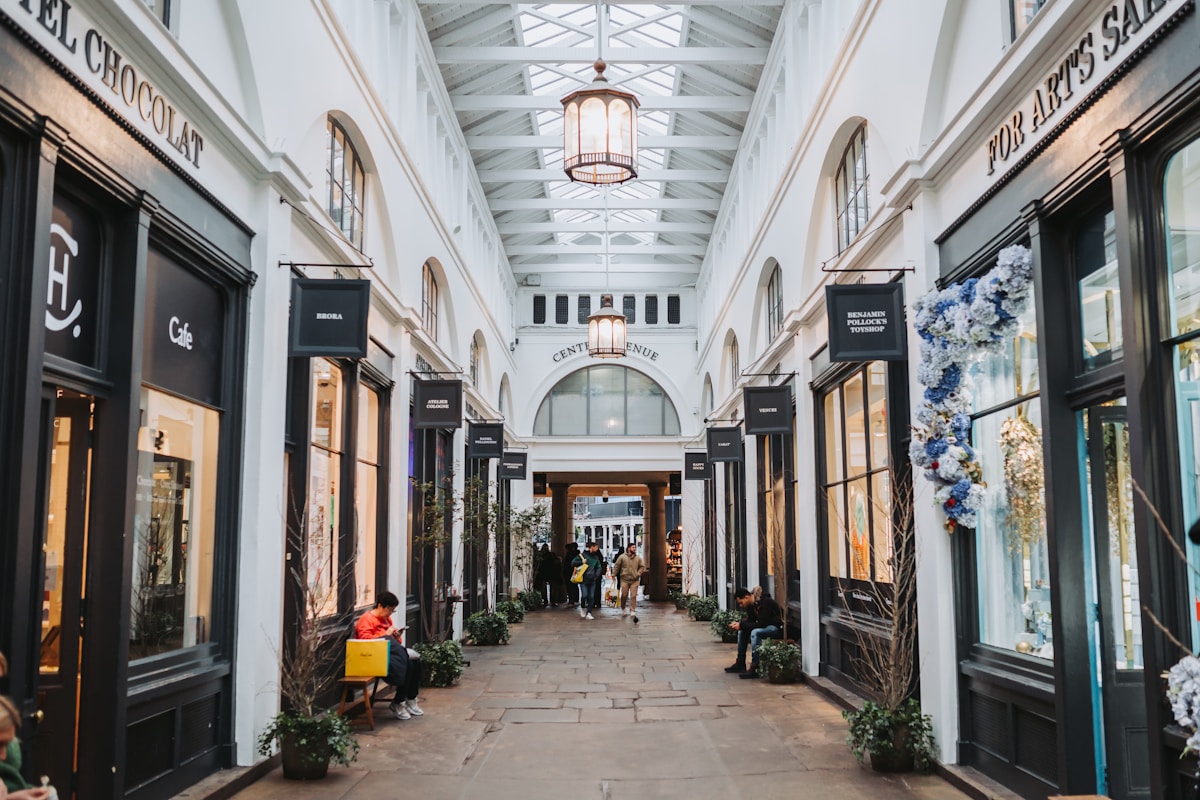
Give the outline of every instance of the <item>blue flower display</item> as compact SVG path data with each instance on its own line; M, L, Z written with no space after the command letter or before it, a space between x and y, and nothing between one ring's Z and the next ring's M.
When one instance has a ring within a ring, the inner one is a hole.
M925 294L914 303L914 324L921 341L917 380L925 387L923 404L917 411L910 460L935 486L935 497L946 516L946 527L951 533L960 525L975 528L986 490L976 452L968 443L971 430L971 390L970 367L988 353L996 352L1020 332L1019 316L1032 288L1032 256L1028 248L1016 244L1000 251L996 266L984 275Z

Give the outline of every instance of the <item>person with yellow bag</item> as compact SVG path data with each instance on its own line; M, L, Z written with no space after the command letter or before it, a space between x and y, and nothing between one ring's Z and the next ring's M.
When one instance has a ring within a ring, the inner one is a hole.
M418 702L421 666L419 654L405 646L403 642L404 626L396 627L391 618L399 605L399 598L388 590L377 595L376 605L357 620L355 627L355 639L387 639L389 643L389 656L388 671L383 680L396 688L394 701L389 705L389 710L397 719L406 720L425 714Z
M575 556L571 563L573 568L572 581L580 586L580 616L590 620L595 619L591 611L599 608L598 588L606 568L606 563L597 542L589 541L585 552Z

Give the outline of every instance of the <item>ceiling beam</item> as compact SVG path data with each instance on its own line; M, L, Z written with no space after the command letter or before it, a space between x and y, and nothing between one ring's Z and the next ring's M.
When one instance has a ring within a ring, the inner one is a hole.
M703 256L707 250L707 245L686 245L640 244L638 245L610 245L608 249L610 256L631 255L649 256L654 255ZM506 245L505 250L509 256L542 255L564 255L568 254L572 256L603 255L605 251L604 245L551 244L549 245Z
M488 202L492 212L531 210L605 209L605 202L604 198L553 198L493 199ZM610 197L607 202L610 210L638 209L653 210L678 210L719 211L720 198L706 199L646 198L635 199Z
M604 233L604 226L601 221L591 222L563 223L557 222L516 223L497 224L500 235L578 233ZM705 235L712 234L713 224L677 222L679 223L661 222L653 218L635 223L627 222L610 221L608 227L609 233L620 233L639 232L693 234Z
M515 169L507 170L497 169L493 170L487 169L477 171L479 180L484 183L533 181L550 182L564 182L568 180L562 169L548 168L544 169ZM724 182L728 179L730 170L726 169L647 169L639 171L639 181L694 181L714 183Z
M510 64L514 63L533 64L547 63L558 64L591 64L597 59L594 47L453 46L433 48L435 58L440 65L477 63L486 64ZM765 64L768 48L729 47L630 47L614 49L607 54L609 62L627 64L735 64L761 66Z
M608 271L611 274L655 274L686 276L695 279L702 263L698 260L693 263L657 263L653 262L621 263L611 263ZM517 264L513 266L513 275L538 274L546 275L575 274L588 274L602 277L604 270L602 265L595 263L533 263Z
M554 96L492 95L459 95L451 95L451 100L456 111L465 112L492 111L562 111L563 107L560 98ZM682 96L648 96L639 98L641 110L743 112L749 111L754 97L747 95L738 96L722 95L711 96L686 95Z
M418 6L461 5L459 6L481 6L497 4L496 0L418 0ZM729 5L730 0L671 0L670 4L678 6L716 6ZM780 7L784 6L784 0L737 0L737 4L743 6L774 7ZM662 5L664 0L621 0L617 5ZM557 0L556 5L594 6L596 0ZM605 6L615 4L606 2ZM512 4L502 4L508 6Z
M709 136L647 135L638 137L638 147L645 149L667 148L672 149L691 148L709 150L737 150L741 140L741 136ZM467 135L465 139L469 147L476 149L510 149L539 148L562 149L563 140L561 136L551 135Z

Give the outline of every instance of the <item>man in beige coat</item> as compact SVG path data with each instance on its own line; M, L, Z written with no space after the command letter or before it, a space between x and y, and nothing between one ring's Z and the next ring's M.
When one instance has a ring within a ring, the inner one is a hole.
M622 615L631 614L635 623L639 620L636 615L636 602L639 584L641 577L648 569L643 561L636 551L636 544L631 542L627 547L625 552L618 557L614 565L614 574L619 584L619 599ZM628 610L625 608L628 600Z

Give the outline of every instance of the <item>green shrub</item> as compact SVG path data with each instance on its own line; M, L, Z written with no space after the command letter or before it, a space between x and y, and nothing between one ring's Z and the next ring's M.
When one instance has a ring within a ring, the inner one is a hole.
M680 590L674 597L673 599L678 610L684 610L688 609L690 604L693 599L697 598L697 595L690 593L685 593Z
M891 711L872 701L866 701L858 711L844 711L843 716L849 723L847 742L858 761L863 762L866 753L885 758L911 755L917 768L927 772L934 768L936 745L932 730L932 721L930 715L922 715L919 701L909 698L898 709Z
M688 610L691 617L696 621L711 621L718 608L718 599L715 597L697 597L693 596L690 600L688 606Z
M417 643L414 648L421 656L421 685L425 687L445 687L454 684L462 674L464 669L464 659L461 645L457 641L448 640L440 643Z
M744 621L745 615L741 610L725 610L715 612L712 616L710 627L713 634L726 643L737 643L738 630L732 628L732 624Z
M258 739L257 748L260 755L269 756L274 752L276 741L288 737L293 737L305 762L330 761L345 766L356 760L359 746L347 718L331 712L322 713L316 716L305 716L292 711L281 711L271 720Z
M801 649L796 645L779 639L765 639L760 642L759 648L754 658L758 663L758 674L776 683L792 683L800 676Z
M497 645L507 643L511 637L507 619L501 615L484 610L471 614L467 619L464 626L473 643L477 645Z
M545 599L541 592L536 589L525 589L518 593L517 599L522 605L526 611L533 611L543 608L546 604Z
M526 612L525 606L520 601L510 600L497 602L495 611L499 615L505 617L508 623L513 624L522 623Z

